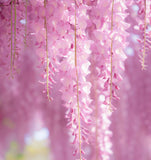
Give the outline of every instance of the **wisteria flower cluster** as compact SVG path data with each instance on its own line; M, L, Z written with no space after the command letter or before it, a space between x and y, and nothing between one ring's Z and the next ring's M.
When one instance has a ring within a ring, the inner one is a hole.
M114 149L112 151L112 132L110 128L112 112L116 110L120 97L117 93L125 68L124 64L127 57L126 53L126 49L131 47L133 53L135 49L131 44L130 35L132 29L139 34L136 45L140 47L138 54L140 58L142 69L146 69L146 59L151 40L150 37L151 13L150 9L151 5L147 0L139 0L137 1L127 0L47 0L0 0L0 73L1 83L0 87L1 91L0 96L0 136L2 145L0 146L1 154L5 153L11 140L15 138L22 144L27 133L34 131L31 124L37 112L50 132L50 138L53 157L58 160L64 159L97 160L111 160ZM131 7L136 8L138 13L131 10ZM134 16L136 23L131 21ZM112 129L114 134L115 127L113 125Z

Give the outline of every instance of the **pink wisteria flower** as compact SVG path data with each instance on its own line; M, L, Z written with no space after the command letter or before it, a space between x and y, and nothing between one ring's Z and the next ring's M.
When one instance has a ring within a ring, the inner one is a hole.
M150 73L145 66L150 64L150 46L151 38L150 29L151 21L150 17L151 13L150 1L144 0L139 0L135 1L129 0L52 0L0 0L0 78L1 82L0 87L0 152L4 157L10 143L14 140L19 141L22 149L25 144L24 140L27 134L33 133L35 129L33 122L38 119L49 129L50 149L54 160L99 160L129 160L133 159L144 160L150 158L149 149L144 148L146 144L150 149L149 141L150 143L149 92L149 75ZM136 136L143 147L140 149L137 148ZM139 56L141 60L142 69L146 69L144 72L138 67L139 60ZM126 122L130 123L130 129L126 124ZM139 152L135 154L135 147ZM135 136L138 130L140 135ZM140 158L138 153L142 152Z

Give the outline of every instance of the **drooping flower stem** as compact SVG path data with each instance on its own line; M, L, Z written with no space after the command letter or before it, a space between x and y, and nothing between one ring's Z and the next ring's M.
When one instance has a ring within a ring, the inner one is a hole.
M14 63L16 52L16 15L17 17L16 12L16 0L14 0L14 53L13 57L14 55L13 60L13 65Z
M110 93L109 106L109 110L112 111L111 103L112 99L112 88L113 74L113 36L111 39L111 44L110 59L110 73L111 71L110 76ZM111 19L111 32L113 32L113 14L114 4L114 0L112 0L112 4Z
M27 45L27 4L28 0L26 0L25 5L25 32L24 43L25 49Z
M77 92L77 102L78 116L78 123L79 137L79 148L80 156L80 160L82 160L81 149L81 127L80 116L80 112L79 97L79 79L78 75L77 62L77 39L76 35L77 37L76 30L76 24L77 24L76 20L77 22L76 17L76 0L75 2L75 37L74 35L75 40L74 38L75 44L75 64L76 74L76 78Z
M11 77L12 77L13 63L13 4L11 0Z
M48 39L47 35L48 37L47 24L47 19L45 14L44 21L45 33L46 47L46 64L47 62L46 66L47 64L46 68L46 72L47 78L46 76L47 80L47 83L46 81L47 84L46 83L47 90L47 96L50 101L49 94L49 64L48 51ZM46 10L46 0L44 0L44 6Z
M145 70L145 63L146 49L146 0L144 0L144 4L145 10L144 9L145 14L144 21L144 44L143 51L142 64L142 70Z
M95 124L96 122L95 136L96 140L95 138L96 147L95 145L96 151L96 160L98 160L99 156L98 158L99 154L98 141L98 100L97 89L97 85L95 82L94 86L95 94L95 98L94 96L95 100L94 98L95 104L95 122L96 120Z

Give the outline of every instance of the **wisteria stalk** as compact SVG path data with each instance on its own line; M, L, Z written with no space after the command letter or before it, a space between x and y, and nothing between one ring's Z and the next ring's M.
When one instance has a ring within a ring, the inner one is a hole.
M76 31L77 33L76 29L77 31L76 26L77 22L76 17L76 0L75 1L75 30L74 35L75 33L74 37L75 45L75 64L76 74L76 78L77 92L77 96L76 94L77 99L77 103L78 117L78 124L79 136L78 134L79 138L79 150L80 154L79 152L80 156L80 160L82 160L81 149L81 142L82 144L81 139L81 127L80 116L80 112L79 97L79 79L78 75L77 62L77 35Z
M47 23L47 19L45 14L44 21L45 32L45 36L46 50L46 75L47 75L46 79L47 83L46 81L47 85L46 83L47 89L47 96L50 101L49 90L49 64L48 49L48 38ZM44 0L44 4L45 10L46 12L46 0Z
M144 15L145 13L144 20L144 42L143 51L142 64L142 70L145 70L145 65L146 67L145 63L146 51L146 0L144 0L144 13L145 11Z
M28 0L26 0L25 3L25 34L24 41L25 49L27 46L27 22L28 24L27 19L27 8Z
M11 0L11 77L12 77L13 63L13 4Z
M113 59L113 56L112 58L113 54L113 37L111 37L111 45L110 60L110 66L111 64L110 69L110 95L109 106L109 110L112 111L111 102L112 104L112 85L113 81L112 83L113 75L113 70L112 72L113 66L113 61L112 63ZM113 31L113 14L114 4L114 0L112 0L112 4L111 17L111 34Z
M16 10L16 0L14 0L14 51L13 60L13 64L14 64L16 53L16 19L17 15Z

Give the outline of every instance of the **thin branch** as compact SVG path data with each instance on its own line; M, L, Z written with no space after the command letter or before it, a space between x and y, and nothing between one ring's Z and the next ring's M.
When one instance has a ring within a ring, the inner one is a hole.
M17 17L16 12L16 0L14 0L14 51L13 60L13 64L14 64L16 52L16 15Z
M25 5L25 32L24 43L26 49L27 43L27 4L28 0L26 0Z
M113 81L112 83L113 79L113 36L111 39L111 44L110 59L110 73L111 71L110 76L110 93L109 106L109 110L112 111L111 103L112 101L112 85ZM112 4L111 19L111 33L113 30L113 14L114 4L114 0L112 0Z
M142 70L145 70L145 64L146 50L146 0L144 0L145 11L144 24L144 45L143 52L142 65Z
M95 102L95 119L96 123L95 121L96 125L95 136L96 140L95 138L96 145L95 147L96 149L96 160L100 159L99 158L99 148L98 135L98 100L97 87L97 81L94 85L95 95L95 100L94 98Z
M47 83L46 81L47 85L47 96L50 101L49 90L49 63L48 50L48 40L47 35L48 37L47 24L47 19L45 14L44 21L45 32L46 30L45 34L46 40L46 57L47 65L46 69L47 75ZM46 10L46 0L44 0L44 6Z
M79 97L79 79L78 75L77 62L77 39L76 35L77 37L76 29L77 31L76 26L77 23L76 20L77 22L76 17L76 0L75 2L75 63L76 75L77 81L76 79L77 89L77 102L78 116L78 123L79 137L79 146L80 156L80 160L82 160L82 158L81 151L82 153L81 148L81 127L80 116L80 112Z
M13 4L11 2L11 77L12 77L13 63L13 26L12 28L13 22Z

